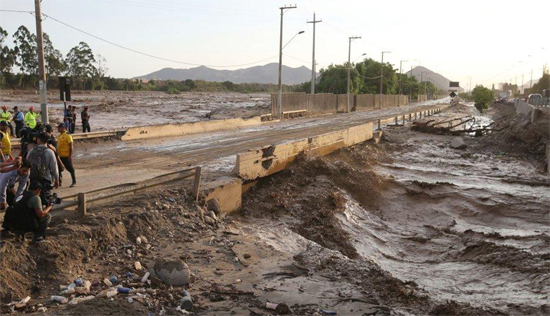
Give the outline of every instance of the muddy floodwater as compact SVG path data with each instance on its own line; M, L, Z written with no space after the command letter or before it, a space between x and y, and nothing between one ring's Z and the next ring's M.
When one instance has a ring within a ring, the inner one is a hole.
M285 177L308 178L297 183L286 184L277 182L272 186L288 209L281 218L285 225L270 229L262 228L260 238L280 250L297 254L304 253L312 240L327 248L336 249L355 260L369 262L403 282L415 284L417 290L437 302L455 301L479 309L475 314L545 315L549 312L548 299L550 292L550 178L525 156L487 147L483 138L465 137L468 147L464 150L451 149L449 145L453 137L410 132L407 127L388 127L385 138L380 145L363 145L322 158L316 158L290 172ZM323 194L333 196L339 193L343 211L333 211L337 222L324 222L316 228L314 220L302 220L302 216L326 216L322 200ZM491 122L490 118L478 116L477 121L481 124ZM263 200L253 193L251 199L256 203ZM398 314L409 314L411 309L403 308ZM277 209L277 202L271 208Z

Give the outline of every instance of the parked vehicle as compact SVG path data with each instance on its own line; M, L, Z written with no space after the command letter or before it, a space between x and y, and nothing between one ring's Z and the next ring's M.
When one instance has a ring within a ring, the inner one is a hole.
M543 98L541 94L530 94L528 97L527 102L532 105L539 106L543 105Z

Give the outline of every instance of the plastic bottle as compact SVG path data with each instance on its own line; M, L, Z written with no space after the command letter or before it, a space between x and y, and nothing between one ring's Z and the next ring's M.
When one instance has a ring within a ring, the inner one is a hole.
M68 299L66 297L62 296L58 296L54 295L53 297L52 295L50 300L53 302L56 302L62 304L66 304L68 303Z
M185 290L182 290L183 297L180 303L180 307L185 310L189 311L190 310L193 308L193 301L191 296L190 293Z
M130 288L122 287L123 286L118 286L117 288L117 292L125 294L129 294L131 290Z
M142 278L141 281L143 283L147 282L148 277L150 276L150 272L146 272Z
M105 278L103 281L105 285L108 285L106 286L111 287L113 285L111 281L109 279Z

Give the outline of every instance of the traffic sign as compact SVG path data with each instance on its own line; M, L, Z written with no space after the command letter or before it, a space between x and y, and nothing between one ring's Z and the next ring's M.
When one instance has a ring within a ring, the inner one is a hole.
M453 91L448 95L452 98L456 97L457 94Z

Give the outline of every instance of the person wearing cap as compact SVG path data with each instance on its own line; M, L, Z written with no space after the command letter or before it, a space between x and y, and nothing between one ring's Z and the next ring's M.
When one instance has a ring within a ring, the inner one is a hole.
M83 133L90 132L91 132L91 130L89 122L90 116L88 113L88 106L86 106L83 109L82 113L81 111L81 119L82 123Z
M2 106L2 110L0 113L0 122L7 122L8 125L10 130L10 135L14 135L13 127L11 123L11 121L13 117L11 113L11 112L8 111L8 107L6 106Z
M65 124L59 124L58 129L59 135L57 141L57 146L58 154L60 158L62 163L67 171L71 174L72 182L71 187L76 186L76 181L75 170L73 164L72 157L73 159L74 146L72 137L67 131Z
M29 111L25 114L24 119L25 124L30 128L33 129L36 127L37 123L37 117L39 117L39 114L34 112L34 107L30 106Z
M3 159L2 161L12 161L14 158L12 154L12 148L11 143L10 136L8 132L8 123L5 121L0 121L0 142L2 151Z
M31 181L28 190L24 192L22 198L13 205L9 207L5 214L3 227L8 229L16 233L16 238L20 238L24 241L24 233L29 232L34 232L33 242L40 242L44 240L46 231L51 221L51 217L50 213L52 206L50 205L43 207L41 196L42 190L42 185L37 181Z
M13 120L15 123L15 134L17 138L20 138L21 136L21 131L24 127L25 123L24 119L24 115L23 112L19 111L18 105L13 108L14 111L13 116Z

